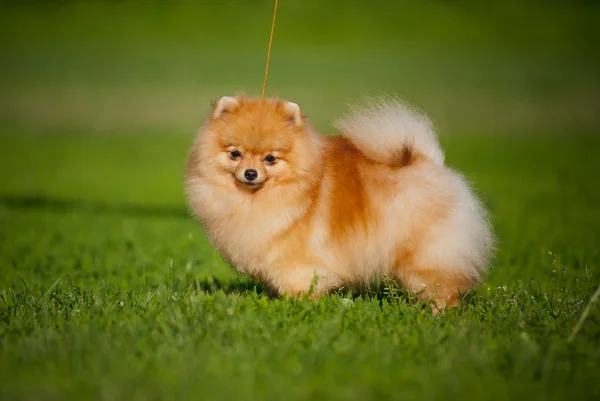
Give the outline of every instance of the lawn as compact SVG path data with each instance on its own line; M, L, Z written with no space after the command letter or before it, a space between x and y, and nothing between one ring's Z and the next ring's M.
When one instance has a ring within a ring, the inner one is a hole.
M448 164L466 174L491 212L499 247L485 283L474 290L460 307L443 316L434 316L401 289L384 282L361 294L338 291L317 301L273 299L248 279L237 275L213 250L187 209L181 184L185 159L195 131L215 96L240 90L256 94L260 88L272 3L236 2L241 9L232 14L225 7L158 3L148 7L130 1L9 5L1 15L0 112L0 400L327 400L595 400L600 399L600 302L590 305L589 314L571 342L567 341L600 283L600 129L598 59L592 50L597 42L598 7L589 4L548 6L543 18L527 18L535 7L524 7L515 19L515 8L497 6L491 11L467 2L398 3L393 13L374 3L372 8L318 8L319 1L281 2L269 89L300 103L319 130L326 133L348 99L383 91L397 93L422 107L437 123ZM223 36L213 34L220 23L224 25ZM314 30L302 25L305 20L314 21ZM513 22L508 33L503 30L507 19ZM248 34L234 35L233 27Z

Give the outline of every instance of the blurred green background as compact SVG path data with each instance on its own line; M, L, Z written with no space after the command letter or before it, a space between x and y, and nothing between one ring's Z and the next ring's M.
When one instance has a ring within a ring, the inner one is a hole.
M330 122L346 109L346 102L382 92L397 94L427 111L442 133L505 133L510 134L595 132L599 122L600 8L594 1L438 0L359 1L355 0L280 0L267 94L289 98L299 103L321 131L331 130ZM243 0L205 1L13 1L3 2L0 17L0 129L18 131L95 133L126 132L194 133L209 107L209 102L222 95L241 91L260 95L274 1Z

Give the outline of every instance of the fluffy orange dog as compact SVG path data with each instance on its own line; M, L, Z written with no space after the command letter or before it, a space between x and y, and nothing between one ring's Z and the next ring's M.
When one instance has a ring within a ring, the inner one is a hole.
M428 119L397 101L391 100L378 101L356 109L336 124L343 134L336 136L319 136L311 127L297 104L281 100L225 96L215 103L211 114L201 129L189 156L186 175L186 188L190 204L216 249L240 272L250 275L278 293L296 296L313 290L311 296L315 297L340 286L367 283L375 277L382 276L395 280L424 299L433 299L438 308L456 305L461 295L482 278L492 249L493 237L483 208L460 175L444 166L444 157Z

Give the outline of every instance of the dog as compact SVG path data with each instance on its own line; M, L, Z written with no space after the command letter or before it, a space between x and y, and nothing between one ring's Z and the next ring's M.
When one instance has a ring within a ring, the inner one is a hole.
M461 175L444 165L444 156L429 118L397 99L376 99L354 107L335 124L341 134L326 136L316 133L297 103L275 98L263 99L239 95L223 97L216 101L197 136L188 157L185 176L185 188L190 207L213 245L238 272L248 275L279 295L319 297L338 287L367 284L376 277L384 277L398 283L424 300L434 302L435 310L456 306L464 294L483 279L495 246L487 211Z

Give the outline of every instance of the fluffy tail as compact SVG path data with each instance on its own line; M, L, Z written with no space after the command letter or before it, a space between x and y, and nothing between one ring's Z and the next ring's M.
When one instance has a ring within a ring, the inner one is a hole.
M380 99L352 108L349 114L343 117L335 123L335 127L341 131L343 136L349 140L370 159L393 166L406 166L423 157L439 165L444 165L444 155L440 147L431 122L423 113L395 99Z

